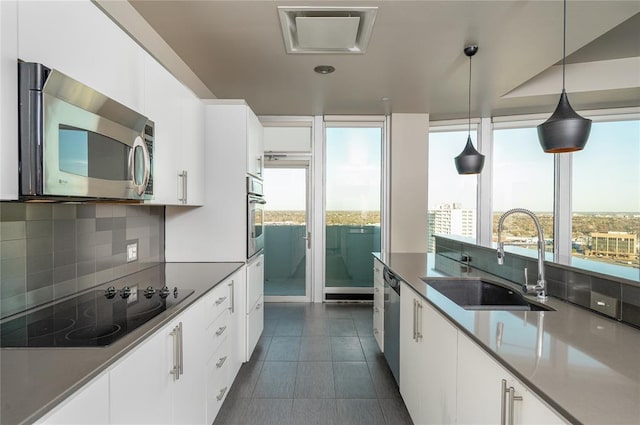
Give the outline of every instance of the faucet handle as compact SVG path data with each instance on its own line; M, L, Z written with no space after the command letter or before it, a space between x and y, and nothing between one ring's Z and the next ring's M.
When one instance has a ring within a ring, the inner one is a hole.
M503 242L499 242L497 250L497 261L499 265L503 265L504 263L504 258L505 254L504 249L504 244Z

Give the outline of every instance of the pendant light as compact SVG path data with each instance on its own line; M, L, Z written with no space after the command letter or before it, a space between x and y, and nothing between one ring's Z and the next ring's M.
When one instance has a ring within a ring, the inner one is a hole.
M591 126L591 120L583 118L574 111L569 102L565 87L566 34L566 17L567 1L564 0L563 43L562 80L562 91L559 102L554 112L550 118L542 124L537 127L539 142L545 153L562 153L578 151L583 149L589 137Z
M464 149L455 159L455 164L459 174L477 174L481 172L484 164L485 156L479 153L473 146L470 135L471 122L471 58L478 52L478 45L469 45L464 48L465 55L469 57L469 77L468 112L468 138Z

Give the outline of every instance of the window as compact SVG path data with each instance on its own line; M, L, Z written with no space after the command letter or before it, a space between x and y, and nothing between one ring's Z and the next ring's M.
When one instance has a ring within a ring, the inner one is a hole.
M506 211L513 208L524 208L533 211L541 223L545 240L546 252L553 252L554 194L554 156L543 152L539 144L536 127L529 128L509 128L495 129L493 133L493 183L492 187L493 203L493 242L497 242L497 225L499 217ZM502 236L504 242L513 250L527 253L521 249L537 250L537 233L534 223L528 216L518 214L505 220Z
M455 131L432 130L429 134L429 146L428 165L429 169L428 182L428 252L434 252L435 246L434 234L451 234L467 237L475 241L477 217L476 210L477 184L477 175L459 175L456 170L453 159L462 151L467 138L467 130Z
M369 127L326 127L326 178L325 195L326 199L325 228L325 288L347 288L346 291L356 293L352 288L373 287L373 259L371 252L380 251L381 245L380 219L381 205L381 185L383 130L381 126ZM340 292L333 289L325 292Z
M640 280L640 263L638 257L640 238L640 119L630 121L594 122L588 142L584 150L573 154L572 181L572 266L635 280Z

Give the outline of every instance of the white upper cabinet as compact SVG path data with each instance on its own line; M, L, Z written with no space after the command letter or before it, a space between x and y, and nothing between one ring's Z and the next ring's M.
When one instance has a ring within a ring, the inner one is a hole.
M24 61L38 62L55 69L139 112L144 113L144 52L141 47L90 1L53 2L49 1L20 1L18 5L18 57Z
M262 125L256 116L250 108L246 108L247 120L246 128L247 134L247 173L263 179L264 165L264 134Z
M161 65L147 54L145 61L146 88L145 93L145 114L155 123L155 133L153 158L154 180L154 198L150 203L168 205L202 205L204 201L204 105L194 94L177 80Z

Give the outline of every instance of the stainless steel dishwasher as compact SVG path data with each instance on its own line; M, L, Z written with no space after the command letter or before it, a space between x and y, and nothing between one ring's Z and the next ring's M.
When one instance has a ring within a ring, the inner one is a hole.
M385 266L383 271L384 285L384 354L394 377L399 386L400 379L399 368L400 317L400 280Z

